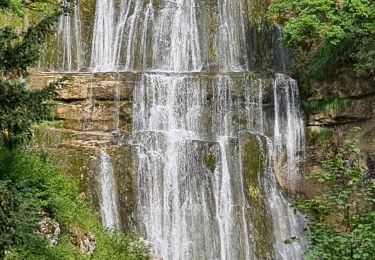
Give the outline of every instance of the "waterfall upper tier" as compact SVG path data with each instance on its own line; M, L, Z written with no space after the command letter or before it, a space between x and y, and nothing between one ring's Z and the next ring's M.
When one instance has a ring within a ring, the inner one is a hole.
M263 23L259 24L255 23L251 15L254 8L252 1L244 0L207 1L185 0L163 0L159 1L133 0L108 0L98 1L97 5L93 0L78 1L74 6L72 15L64 15L59 24L59 36L51 40L46 47L43 61L40 67L69 71L78 71L82 70L99 71L159 70L170 71L234 71L253 70L260 71L268 68L272 68L277 71L285 71L287 63L288 52L281 47L280 37L281 31L279 27Z

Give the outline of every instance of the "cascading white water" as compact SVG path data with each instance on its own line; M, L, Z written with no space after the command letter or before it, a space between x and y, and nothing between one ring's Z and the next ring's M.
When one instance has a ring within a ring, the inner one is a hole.
M68 71L81 68L81 26L79 6L77 0L75 0L71 3L64 0L61 4L65 9L69 9L71 6L73 7L71 13L62 15L59 20L58 27L58 36L63 47L62 50L62 69Z
M113 0L101 0L96 2L96 9L94 26L93 35L93 42L91 58L91 67L95 70L107 71L111 71L115 70L114 57L114 48L113 50L115 35L115 9Z
M133 131L130 143L134 148L135 189L137 202L138 224L152 244L153 249L166 260L177 259L301 259L304 245L302 231L301 216L293 211L280 189L276 175L282 175L288 180L297 179L304 145L304 134L302 117L298 104L298 89L294 80L279 73L272 79L249 72L247 24L244 14L246 0L210 1L209 5L213 14L209 25L199 7L202 3L197 0L97 0L91 52L91 70L96 71L124 71L141 70L140 79L134 90L133 111ZM102 200L101 204L103 223L106 227L115 227L119 224L116 187L108 154L101 150L102 185ZM294 236L301 239L289 246L283 241ZM209 26L212 35L202 35ZM118 106L119 85L118 85L115 100Z
M303 154L305 144L304 139L305 134L303 118L299 106L298 86L295 80L283 74L277 74L273 85L274 99L274 111L275 115L274 130L275 153L279 154L279 156L286 155L286 165L287 167L284 171L289 182L294 182L300 180L302 176L299 175L299 170L301 162L300 160L304 157Z
M201 114L206 102L204 98L206 90L200 83L199 78L190 76L166 75L160 74L144 74L135 93L134 143L138 148L138 156L136 164L139 213L141 222L145 227L147 234L157 251L165 259L212 259L216 257L221 246L218 239L227 240L225 236L220 237L219 226L225 229L221 223L228 220L223 214L223 208L215 206L220 192L213 189L219 180L215 180L212 172L199 164L199 148L204 149L204 143L200 141L202 132L200 123L203 119ZM215 143L212 147L214 153L219 152L220 148Z
M91 62L91 68L95 71L113 71L117 69L128 70L133 70L140 67L145 69L149 68L157 70L184 71L198 70L202 65L200 58L200 49L198 35L198 24L195 1L189 0L166 0L163 8L155 21L154 16L154 12L153 1L133 0L122 0L120 3L120 12L116 15L114 4L113 0L105 0L97 2L93 38ZM153 34L149 40L149 30L152 30ZM146 57L150 56L151 61ZM115 17L119 17L118 21Z
M265 171L265 175L262 181L264 190L268 193L267 200L268 201L267 205L272 217L273 225L275 256L276 259L280 259L297 260L302 258L302 254L306 243L302 229L295 228L304 226L304 220L302 215L294 210L288 201L284 197L278 186L274 170L273 161L277 155L273 153L274 149L274 145L270 138L265 138L266 141L262 144L258 136L258 141L260 145L262 153L265 153L263 157L265 159L263 163ZM293 238L300 240L298 243L292 243L286 247L284 241Z
M101 213L102 223L104 227L110 230L119 230L120 226L120 219L118 207L117 187L113 168L111 163L111 159L105 149L100 149L100 169L99 173L100 183L100 207Z
M117 4L112 0L104 0L102 1L97 1L93 34L91 62L90 66L93 71L105 71L128 70L134 70L139 62L135 59L139 59L142 65L147 64L146 55L148 50L147 33L153 20L153 6L151 0L146 5L144 0L120 0ZM139 35L142 35L140 43L139 40Z
M246 185L242 177L243 171L237 166L242 158L237 144L241 133L247 132L265 137L262 101L263 84L261 80L253 77L245 72L229 75L204 76L204 74L183 74L159 73L144 74L135 90L134 99L134 136L133 143L136 147L137 192L140 221L158 253L166 259L255 259L262 256L251 247L251 241L256 240L254 236L255 223L248 217L247 208L253 206L246 200L245 189ZM273 153L273 143L269 141L264 158L264 179L260 180L258 185L263 187L262 194L267 202L264 210L268 212L272 224L269 231L275 242L269 253L281 259L301 259L302 244L288 246L283 243L289 236L301 236L301 221L278 189L272 162L278 154ZM246 112L246 122L241 126L235 122L240 115L240 108ZM238 91L242 91L246 101L234 100L233 94ZM286 112L291 103L281 103L279 108ZM286 121L296 119L287 114ZM278 128L284 136L287 129Z
M247 66L243 63L247 59L246 54L246 49L245 24L243 15L243 1L238 1L224 0L222 1L218 1L218 9L219 13L218 24L218 35L217 39L218 53L218 64L221 69L225 71L239 71L246 70Z
M202 65L199 40L198 35L198 25L196 5L196 0L166 0L164 4L166 6L160 11L160 15L155 23L154 29L155 33L152 47L153 53L153 63L152 68L157 70L178 71L198 71Z
M63 45L63 59L62 63L63 68L66 68L66 70L71 71L72 67L72 51L71 28L71 16L69 15L63 15L59 20L59 24L58 28L59 30L59 34L64 38L62 39Z

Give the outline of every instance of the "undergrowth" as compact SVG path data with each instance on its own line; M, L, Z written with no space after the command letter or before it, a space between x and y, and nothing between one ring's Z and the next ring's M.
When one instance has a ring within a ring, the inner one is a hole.
M329 260L356 259L367 260L374 259L373 250L375 246L375 180L373 175L366 168L361 159L361 153L356 139L348 139L335 149L332 149L330 144L326 151L328 159L321 163L322 171L315 174L314 177L315 182L322 187L322 192L314 197L307 198L297 204L297 208L307 216L309 228L308 237L310 241L305 257L306 259L317 260ZM326 140L325 143L329 144L329 140ZM358 132L358 128L352 130Z
M133 235L127 236L119 234L110 233L102 228L96 215L89 209L80 197L76 183L68 179L61 170L45 160L45 156L41 156L40 152L19 150L11 151L0 148L0 259L88 259L148 259L148 249ZM57 245L53 246L36 233L38 220L46 213L56 220L60 224L61 234ZM75 229L77 229L94 234L96 242L96 248L93 254L89 256L79 250L73 235Z

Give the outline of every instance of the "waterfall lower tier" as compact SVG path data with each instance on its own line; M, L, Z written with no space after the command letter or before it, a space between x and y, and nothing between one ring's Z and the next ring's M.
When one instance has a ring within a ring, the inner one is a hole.
M302 230L302 219L290 206L278 187L276 173L282 179L285 168L274 169L275 162L288 166L289 160L297 160L299 155L294 152L303 150L300 145L289 155L294 157L281 158L283 153L288 150L289 129L282 126L275 127L275 118L279 118L280 110L287 124L300 125L300 117L293 116L298 112L298 106L289 99L280 102L276 99L278 110L265 110L263 100L273 95L272 89L283 91L295 96L297 90L291 79L279 74L274 80L258 78L249 73L220 74L208 77L198 73L179 75L178 74L143 74L135 90L134 102L133 137L132 144L135 148L136 159L135 163L138 212L140 223L157 252L166 259L302 259L303 240L289 245L284 244L284 240L294 236L303 239ZM295 140L303 138L297 130L292 136ZM288 173L297 169L287 167Z

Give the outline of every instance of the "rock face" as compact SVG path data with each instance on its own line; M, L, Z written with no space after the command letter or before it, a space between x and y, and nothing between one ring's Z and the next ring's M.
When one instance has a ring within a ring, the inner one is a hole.
M92 74L78 73L80 74L69 74L70 78L60 92L56 100L53 121L34 127L35 147L48 150L56 159L59 165L65 168L70 177L77 180L80 185L80 189L93 207L100 213L100 188L99 174L101 170L100 151L104 147L110 158L112 167L115 174L119 204L119 212L121 225L120 230L131 230L134 225L134 217L133 210L134 206L132 168L132 148L127 144L119 146L119 142L125 143L131 130L132 114L132 92L137 77L135 73L109 74L102 73ZM34 73L30 80L30 84L35 87L41 87L62 76L57 73Z
M241 138L242 148L241 146L243 172L246 182L249 205L248 211L252 219L254 219L254 228L255 226L254 234L256 238L253 242L259 255L270 257L269 252L272 252L272 236L268 231L273 222L267 216L267 210L265 197L259 180L265 176L260 176L260 174L264 173L264 164L263 162L267 160L262 152L262 147L267 141L259 137L259 141L256 135L249 133L245 133Z
M375 83L372 81L367 81L362 79L358 79L351 71L342 71L337 77L322 81L316 81L312 82L312 86L313 94L310 100L320 101L335 98L337 101L336 107L334 103L331 108L319 109L312 111L309 121L309 126L327 126L331 127L335 125L341 125L359 123L366 121L366 124L375 117L375 103L373 102L375 98Z
M324 81L311 81L313 94L309 101L321 105L316 106L310 113L307 122L308 126L307 128L309 143L307 163L307 168L310 174L320 170L319 165L325 158L325 150L321 141L329 141L334 147L346 138L354 138L358 139L360 148L363 152L363 158L367 165L369 170L373 169L373 164L375 156L375 82L357 78L354 73L348 70L343 70L337 74L335 78L328 79ZM353 135L351 128L360 126L360 130ZM305 188L308 194L315 188L311 185Z

